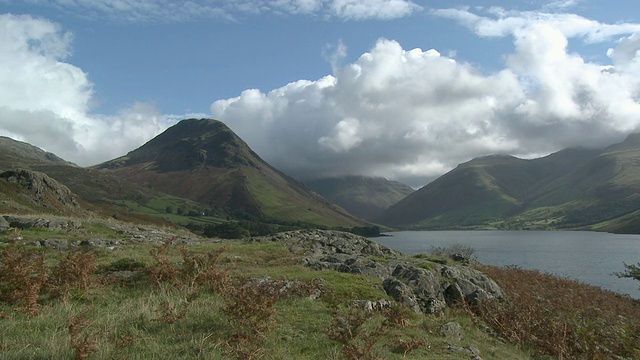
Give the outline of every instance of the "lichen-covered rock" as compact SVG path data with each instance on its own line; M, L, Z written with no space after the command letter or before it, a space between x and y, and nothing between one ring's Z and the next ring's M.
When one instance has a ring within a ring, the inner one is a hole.
M459 324L455 322L449 322L445 324L444 324L439 327L438 331L440 335L449 339L460 339L463 337L462 332L462 326Z
M363 237L345 232L317 230L298 230L264 237L254 238L250 241L274 241L283 243L294 254L300 256L300 264L316 270L327 269L346 273L371 276L383 280L382 286L389 296L413 310L433 314L441 314L447 305L452 306L461 303L475 305L486 299L504 296L503 292L495 282L487 276L463 263L455 265L446 265L421 259L419 265L415 259L394 251Z

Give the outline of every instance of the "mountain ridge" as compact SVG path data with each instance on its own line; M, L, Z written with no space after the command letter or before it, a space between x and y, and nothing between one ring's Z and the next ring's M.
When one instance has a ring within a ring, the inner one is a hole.
M635 222L628 219L624 226L616 223L616 219L640 210L640 165L636 160L640 155L640 134L630 134L626 140L603 149L570 148L536 159L522 159L505 155L495 155L476 158L460 165L386 210L376 221L384 225L426 229L481 228L534 228L543 229L574 228L623 232L634 227Z

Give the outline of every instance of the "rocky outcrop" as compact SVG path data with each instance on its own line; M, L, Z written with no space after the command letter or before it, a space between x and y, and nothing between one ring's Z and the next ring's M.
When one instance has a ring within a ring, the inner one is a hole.
M70 230L80 228L83 222L75 219L52 218L28 216L8 215L0 216L11 228L23 229L36 228L54 230Z
M503 292L495 282L483 273L469 266L465 258L457 262L445 263L413 258L392 250L363 237L343 232L319 230L298 230L265 237L255 238L251 241L275 241L284 243L293 254L300 256L300 264L315 269L328 269L346 273L365 275L379 278L386 293L396 301L417 312L437 314L443 311L446 307L464 303L473 306L486 299L505 296Z
M39 208L46 209L50 212L60 215L81 215L85 213L79 204L78 197L62 184L43 173L35 171L20 169L15 170L10 170L0 173L0 180L4 181L8 184L17 186L18 192L23 194L23 198L27 199L34 205Z

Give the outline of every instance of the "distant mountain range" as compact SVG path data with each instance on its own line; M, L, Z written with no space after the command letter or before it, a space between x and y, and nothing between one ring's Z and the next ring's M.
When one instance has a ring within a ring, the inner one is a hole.
M416 191L402 184L384 179L354 176L306 181L306 185L282 173L265 162L222 122L208 119L188 119L178 123L147 143L124 156L90 168L84 168L28 144L0 136L0 213L48 213L77 216L93 213L141 222L220 224L234 219L269 223L342 228L371 226L375 224L402 229L579 229L634 233L640 233L640 134L630 134L625 141L600 150L580 148L563 150L542 158L526 160L504 155L484 156L462 164L431 183Z
M222 122L208 119L191 119L181 121L144 145L122 157L88 168L83 168L26 143L0 136L0 213L46 213L66 215L95 213L138 222L176 222L180 224L196 223L214 225L233 220L308 226L348 228L370 226L368 222L327 201L300 182L289 177L267 164ZM57 196L36 197L31 184L34 179L46 184L53 184L53 193L68 193L78 202L72 207L70 201L56 201ZM16 177L17 169L29 169L25 176Z
M640 233L640 134L632 134L624 141L602 150L584 149L566 149L542 158L528 160L499 155L477 158L461 165L387 209L376 221L390 226L419 229L459 229L470 228L531 229L558 229L565 228Z

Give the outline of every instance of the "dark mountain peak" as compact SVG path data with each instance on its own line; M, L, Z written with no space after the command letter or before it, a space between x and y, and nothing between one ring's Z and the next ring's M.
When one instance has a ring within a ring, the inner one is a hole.
M362 220L329 203L302 184L277 170L264 161L241 139L222 122L210 119L188 119L179 122L142 146L124 156L97 166L100 169L123 180L171 195L197 202L205 207L267 220L297 221L334 226L364 224Z
M30 144L12 139L8 137L0 136L0 152L5 157L10 157L13 159L18 160L42 162L50 162L63 165L78 166L75 164L67 161L50 152L45 151L37 147Z
M117 168L134 165L147 164L152 169L164 172L187 170L192 170L203 167L232 168L242 166L254 166L261 161L257 155L251 151L247 144L222 122L211 119L187 119L179 122L142 146L124 156L100 165L99 168Z

